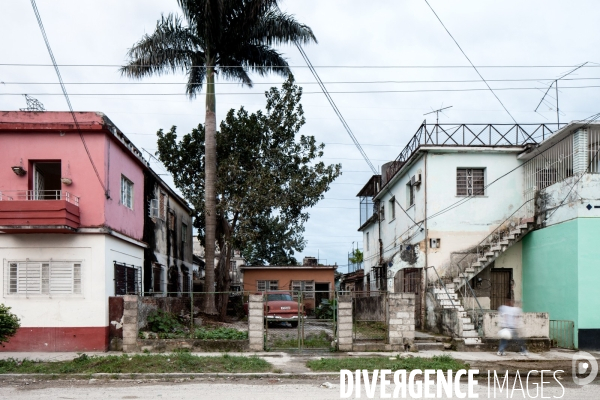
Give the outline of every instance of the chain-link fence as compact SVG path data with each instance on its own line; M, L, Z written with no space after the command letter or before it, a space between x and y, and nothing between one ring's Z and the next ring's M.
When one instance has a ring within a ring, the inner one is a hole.
M388 332L387 313L387 292L383 291L356 292L352 292L353 324L353 338L355 342L360 341L370 342L375 341L387 341Z

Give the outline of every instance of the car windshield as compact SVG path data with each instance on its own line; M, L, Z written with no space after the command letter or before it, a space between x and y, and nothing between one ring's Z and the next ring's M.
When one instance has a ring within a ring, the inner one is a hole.
M268 294L267 296L267 300L270 301L292 301L292 298L290 294Z

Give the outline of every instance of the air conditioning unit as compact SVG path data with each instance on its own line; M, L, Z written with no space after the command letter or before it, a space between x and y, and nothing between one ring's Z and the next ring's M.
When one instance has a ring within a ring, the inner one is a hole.
M421 183L421 174L415 174L417 175L413 175L411 179L411 185L414 186L419 186Z

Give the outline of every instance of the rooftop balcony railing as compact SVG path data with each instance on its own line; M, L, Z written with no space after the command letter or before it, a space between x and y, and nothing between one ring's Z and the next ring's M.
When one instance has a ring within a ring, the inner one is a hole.
M26 201L49 200L64 200L79 207L79 198L66 191L58 190L9 190L7 191L0 191L0 201Z

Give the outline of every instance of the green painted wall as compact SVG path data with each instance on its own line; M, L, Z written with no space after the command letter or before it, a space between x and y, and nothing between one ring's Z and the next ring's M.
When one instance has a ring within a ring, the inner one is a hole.
M578 249L579 255L578 260L579 272L578 293L579 297L578 324L579 328L586 329L600 329L600 243L598 239L600 235L600 218L578 218Z
M577 334L579 315L578 304L586 304L578 302L582 297L579 292L578 265L578 239L579 235L578 226L578 220L573 220L532 232L524 237L522 249L523 265L523 312L549 312L551 320L570 320L575 322L575 344L577 347Z

